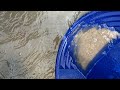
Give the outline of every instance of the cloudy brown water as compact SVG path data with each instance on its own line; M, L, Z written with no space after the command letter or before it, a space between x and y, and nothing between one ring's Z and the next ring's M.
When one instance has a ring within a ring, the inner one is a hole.
M54 79L55 77L54 73L55 67L56 56L59 44L62 37L65 33L71 24L78 18L85 13L87 12L83 11L36 11L1 11L0 14L0 79L27 79L31 79L29 78L36 79Z

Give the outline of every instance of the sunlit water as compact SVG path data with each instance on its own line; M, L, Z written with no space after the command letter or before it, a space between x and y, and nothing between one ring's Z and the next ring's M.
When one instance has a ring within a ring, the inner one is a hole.
M81 15L85 13L83 10L83 12L73 11L48 11L50 12L44 11L1 11L0 14L0 78L14 78L12 79L18 78L22 79L26 78L37 78L46 79L55 78L54 72L55 68L55 66L56 56L59 44L62 37L71 24Z

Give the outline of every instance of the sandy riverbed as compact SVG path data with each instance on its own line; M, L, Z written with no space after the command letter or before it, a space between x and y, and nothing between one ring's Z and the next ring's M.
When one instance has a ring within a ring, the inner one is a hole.
M56 56L60 40L67 30L72 23L78 18L82 15L88 11L48 11L36 11L28 11L1 11L0 14L0 78L11 78L16 79L14 78L25 79L33 78L40 79L48 79L55 78L54 73Z

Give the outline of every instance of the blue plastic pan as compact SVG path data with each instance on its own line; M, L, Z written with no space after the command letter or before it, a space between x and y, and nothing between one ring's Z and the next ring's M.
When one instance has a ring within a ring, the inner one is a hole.
M102 48L102 49L93 59L87 67L86 71L85 69L84 71L79 63L77 63L77 59L74 53L75 44L71 44L71 43L74 39L75 35L81 30L84 28L96 26L100 26L102 28L108 28L109 30L113 30L113 29L120 33L120 11L91 11L93 12L88 12L88 13L84 15L80 18L71 26L63 37L59 47L56 60L55 73L55 78L58 79L119 79L120 77L120 40L118 36L116 40L115 38L112 43L109 43ZM104 51L104 55L103 53Z

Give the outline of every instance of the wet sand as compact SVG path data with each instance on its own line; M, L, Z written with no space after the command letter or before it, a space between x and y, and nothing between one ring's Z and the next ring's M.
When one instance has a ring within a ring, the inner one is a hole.
M115 31L111 31L108 29L104 28L97 30L97 28L93 27L95 28L92 28L85 32L82 32L82 31L76 35L75 42L76 40L77 46L77 53L78 61L81 65L84 70L85 70L88 65L97 54L100 50L102 50L103 47L107 44L112 42L112 39L118 38L116 37L119 36L119 33Z
M59 44L62 37L73 22L82 15L87 12L81 11L83 12L77 11L48 11L50 12L44 11L1 11L0 14L0 79L31 79L29 78L36 79L51 79L55 78L54 72L55 68L55 66L56 56Z

